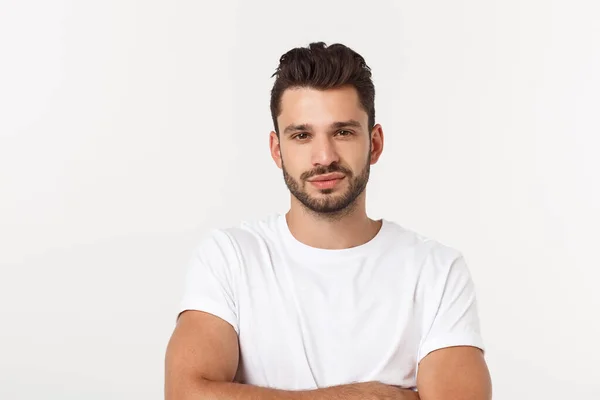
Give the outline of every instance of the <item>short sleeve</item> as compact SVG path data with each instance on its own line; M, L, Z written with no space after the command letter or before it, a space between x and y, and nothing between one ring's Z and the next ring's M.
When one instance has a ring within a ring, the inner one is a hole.
M477 306L475 288L465 261L460 254L446 269L447 273L442 275L442 279L438 280L437 289L428 294L435 297L436 306L427 320L429 329L425 333L421 341L418 357L418 363L429 353L438 349L455 346L473 346L485 351L480 329L480 325Z
M228 234L223 231L213 231L197 246L188 264L184 279L183 292L179 308L178 316L186 310L197 310L212 314L228 322L239 335L236 301L235 284L235 272L238 259Z

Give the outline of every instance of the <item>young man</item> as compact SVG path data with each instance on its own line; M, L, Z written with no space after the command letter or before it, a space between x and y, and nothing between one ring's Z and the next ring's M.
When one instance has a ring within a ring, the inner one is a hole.
M361 56L342 44L313 43L307 48L294 48L281 57L270 101L275 131L270 133L270 152L291 194L291 206L287 214L274 215L233 228L212 231L199 246L190 264L178 321L166 352L166 400L221 399L362 399L483 400L491 399L491 382L483 354L474 287L462 255L458 251L421 236L389 220L371 220L366 213L365 200L370 168L382 154L384 139L381 125L375 124L374 91L370 70Z

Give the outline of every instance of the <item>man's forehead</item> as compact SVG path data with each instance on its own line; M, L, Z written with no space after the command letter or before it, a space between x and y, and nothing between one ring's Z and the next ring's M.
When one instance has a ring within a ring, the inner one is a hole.
M360 125L364 125L368 119L367 113L362 106L355 89L351 87L349 88L340 88L321 90L310 88L301 88L287 89L284 93L282 97L279 119L283 124L310 124L316 126L328 126L338 123L349 121L358 121Z
M325 89L319 89L311 87L290 87L283 92L281 102L293 102L306 101L306 102L343 100L349 103L356 103L360 106L360 102L357 90L352 86L345 85L347 86Z

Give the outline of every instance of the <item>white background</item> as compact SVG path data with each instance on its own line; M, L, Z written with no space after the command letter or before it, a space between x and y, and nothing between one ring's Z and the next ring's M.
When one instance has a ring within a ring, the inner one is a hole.
M372 218L384 217L457 248L465 254L477 286L483 331L496 399L600 399L600 298L599 291L600 159L600 7L596 1L541 0L383 1L45 1L0 1L0 399L162 399L164 349L174 325L185 263L205 230L288 209L288 191L268 152L270 78L285 50L314 41L341 42L362 53L375 74L377 119L387 136L382 161L373 168L367 204Z

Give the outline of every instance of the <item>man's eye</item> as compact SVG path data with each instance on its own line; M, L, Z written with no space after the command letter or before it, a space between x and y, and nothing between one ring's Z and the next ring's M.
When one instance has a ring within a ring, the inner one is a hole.
M294 136L296 137L293 138L303 140L308 138L308 134L306 133L300 133Z
M341 136L348 136L352 134L353 133L347 130L340 130L336 133Z

